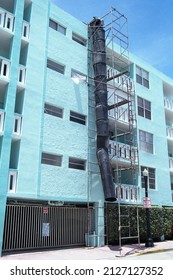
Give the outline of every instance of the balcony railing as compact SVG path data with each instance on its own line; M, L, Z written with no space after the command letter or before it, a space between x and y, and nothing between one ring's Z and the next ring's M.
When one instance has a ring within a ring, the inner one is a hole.
M8 188L8 193L14 193L16 192L17 180L17 170L13 169L10 169L9 172Z
M30 24L28 22L24 21L23 20L22 33L22 39L29 40L30 30Z
M120 72L115 69L112 68L108 68L107 73L107 79L110 79L112 77L116 77L113 79L115 83L115 87L116 86L120 89L126 92L133 92L134 90L134 83L132 79L125 75L121 75Z
M117 115L116 117L115 109L112 109L108 111L108 116L112 118L117 119L119 121L120 121L124 122L128 124L129 122L129 117L128 110L120 107L120 109L119 107L117 111Z
M169 157L169 167L170 171L173 171L173 158L171 157Z
M166 129L166 134L168 138L173 140L173 128L168 126Z
M2 78L9 79L10 67L10 62L6 59L5 59L2 57L0 57L0 78Z
M0 27L11 32L13 32L14 28L14 15L13 15L6 11L1 8L0 11Z
M164 97L164 107L169 110L173 111L173 100L170 99L166 97Z
M126 184L120 185L115 184L115 186L116 196L119 201L128 202L140 202L140 188L137 186L130 185Z
M15 114L14 117L14 122L13 131L13 135L20 136L21 135L21 131L22 117L21 115Z
M19 70L18 83L23 86L25 85L26 71L26 67L22 65L19 65Z
M3 110L0 110L0 132L3 132L4 130L4 118L5 114Z
M138 161L138 155L137 148L123 143L118 143L114 141L110 141L109 148L109 155L110 159L116 159L116 158L128 161L133 161L136 165Z

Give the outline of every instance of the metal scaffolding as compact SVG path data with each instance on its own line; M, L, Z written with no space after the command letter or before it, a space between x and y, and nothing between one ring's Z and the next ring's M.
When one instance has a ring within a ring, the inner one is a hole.
M137 205L140 198L138 183L138 174L139 170L138 163L137 128L135 98L135 89L133 80L131 77L131 68L133 67L130 62L129 55L128 23L126 17L115 9L112 6L110 10L106 15L101 18L105 32L106 40L106 49L107 80L102 82L107 84L108 96L109 135L109 156L113 174L119 213L119 244L121 250L122 239L137 238L139 243L139 230L138 209ZM130 212L124 214L122 210L124 204L129 205L133 204L136 209L136 224L137 231L135 235L131 235ZM90 79L91 92L93 92L94 85L91 76ZM93 99L88 101L94 106L94 99L92 94L88 96ZM128 228L128 232L127 236L123 236L123 230ZM89 56L93 55L92 50L89 45ZM90 148L92 150L91 143L94 143L94 138L90 139ZM128 222L124 225L124 216ZM93 34L89 34L90 39ZM90 138L92 133L88 133ZM92 167L90 171L92 173Z

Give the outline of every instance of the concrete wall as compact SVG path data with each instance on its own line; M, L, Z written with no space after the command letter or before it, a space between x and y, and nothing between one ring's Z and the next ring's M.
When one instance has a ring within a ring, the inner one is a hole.
M166 133L165 110L164 106L163 85L163 80L164 76L157 72L154 68L147 64L143 61L133 56L133 62L145 70L149 72L149 82L150 84L149 89L137 83L136 84L136 96L139 96L151 102L151 121L145 118L137 115L137 119L138 131L142 130L153 134L153 154L143 151L139 149L139 160L140 166L145 166L155 168L156 182L156 186L155 190L149 189L149 197L151 197L152 205L172 205L171 195L170 178L170 174L168 158L168 154ZM142 189L141 196L144 197L144 189ZM139 132L138 134L138 142L139 140ZM139 183L141 180L139 177ZM136 105L137 107L137 100Z

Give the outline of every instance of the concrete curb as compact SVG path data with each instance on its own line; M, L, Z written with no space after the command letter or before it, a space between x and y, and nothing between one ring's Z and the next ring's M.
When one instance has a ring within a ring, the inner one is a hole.
M151 254L156 253L169 251L173 250L173 248L167 248L163 249L165 248L161 248L159 249L151 250L140 252L135 253L135 255L140 256L138 255Z

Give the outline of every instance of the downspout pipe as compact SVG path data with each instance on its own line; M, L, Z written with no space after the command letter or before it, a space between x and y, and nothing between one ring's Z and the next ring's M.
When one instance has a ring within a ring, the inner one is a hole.
M113 182L112 170L111 168L108 151L109 141L108 109L107 98L107 91L106 58L105 31L103 27L102 20L98 19L99 18L94 18L89 25L91 31L91 35L93 48L93 60L94 78L95 88L94 92L95 96L96 123L97 133L97 153L96 151L99 166L101 175L104 193L105 201L116 201L115 190L115 186Z

